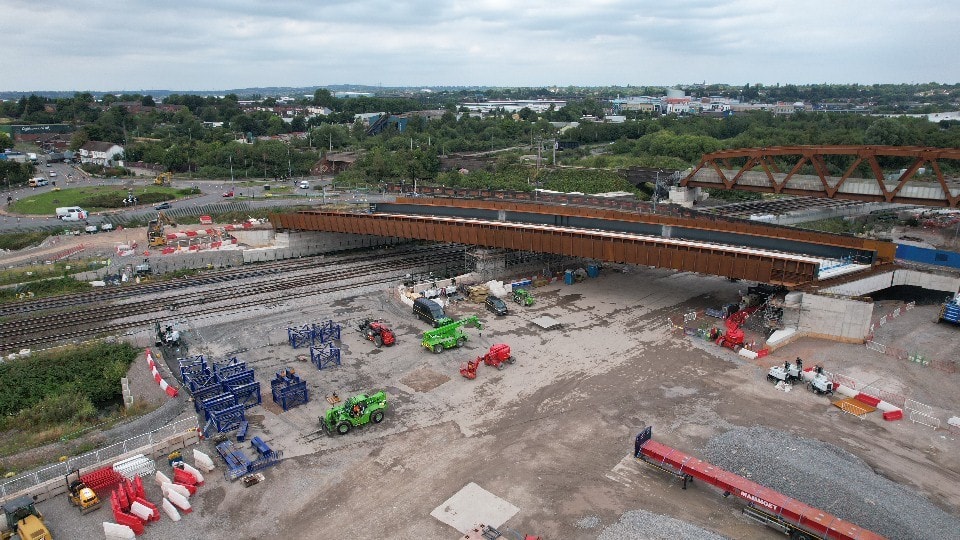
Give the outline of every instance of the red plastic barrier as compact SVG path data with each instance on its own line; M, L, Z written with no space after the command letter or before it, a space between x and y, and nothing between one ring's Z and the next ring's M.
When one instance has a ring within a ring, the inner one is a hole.
M895 410L889 411L883 413L883 419L887 421L891 421L900 420L903 418L903 411L899 409Z
M90 472L81 476L81 480L89 487L95 491L106 491L116 486L124 477L108 466Z
M136 499L137 495L136 490L132 481L128 480L124 482L127 498L131 506L132 502Z
M141 477L137 476L134 480L134 490L135 498L139 499L140 498L145 498L145 493Z
M137 497L134 502L137 502L149 508L152 512L151 516L150 521L159 521L160 517L159 511L157 506L142 497Z
M115 513L115 520L118 524L130 527L136 535L143 534L145 530L143 521L135 515L124 512Z
M184 484L191 486L196 486L197 480L192 474L182 469L175 468L173 469L174 475L174 483Z
M770 351L766 348L757 351L757 356L758 358L762 358L768 355Z
M130 501L123 483L121 483L118 487L113 493L117 500L117 510L125 512L125 511L129 510L131 502Z
M855 398L856 400L874 407L878 405L881 400L879 398L860 392Z
M192 496L196 493L197 489L196 485L189 484L185 484L178 482L174 482L175 485L178 485L183 487L189 491L190 496Z

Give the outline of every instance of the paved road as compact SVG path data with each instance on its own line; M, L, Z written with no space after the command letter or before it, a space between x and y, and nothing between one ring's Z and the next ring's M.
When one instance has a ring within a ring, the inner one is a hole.
M67 164L60 163L49 166L39 165L38 175L49 179L51 185L35 188L26 187L3 191L0 210L0 233L53 227L79 225L75 223L64 223L52 216L36 216L8 213L6 203L8 197L15 201L33 194L52 190L56 187L64 188L99 185L147 186L154 180L148 178L102 179L89 177L78 168ZM237 180L232 182L228 179L215 180L173 179L172 187L183 188L196 186L202 191L201 195L172 202L172 209L220 203L239 199L255 209L276 206L286 206L299 203L298 199L287 196L267 199L265 185L273 187L294 185L294 193L302 196L303 202L309 204L322 204L324 195L315 189L305 190L295 187L298 182L278 183L273 181L253 183L245 180ZM135 208L97 212L88 221L93 224L99 224L119 214L127 217L148 216L156 213L152 205L141 205ZM375 202L385 199L378 195L355 195L349 192L342 192L340 200L355 202L364 201ZM305 178L313 188L322 185L319 178ZM227 198L222 195L232 189L235 198ZM50 172L56 172L55 176L50 176ZM329 185L329 179L322 183Z

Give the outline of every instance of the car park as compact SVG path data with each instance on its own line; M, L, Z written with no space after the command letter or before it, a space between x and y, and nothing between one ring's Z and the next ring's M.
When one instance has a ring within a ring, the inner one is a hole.
M155 206L155 210L159 210L169 209L173 206L168 202L164 202Z

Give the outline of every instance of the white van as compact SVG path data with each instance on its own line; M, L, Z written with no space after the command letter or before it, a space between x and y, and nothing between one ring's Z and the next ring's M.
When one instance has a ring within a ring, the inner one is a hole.
M88 217L88 213L79 207L58 207L56 210L56 217L64 221L80 221L85 219Z
M310 189L310 185L308 181L304 180L299 183L299 188L302 189Z

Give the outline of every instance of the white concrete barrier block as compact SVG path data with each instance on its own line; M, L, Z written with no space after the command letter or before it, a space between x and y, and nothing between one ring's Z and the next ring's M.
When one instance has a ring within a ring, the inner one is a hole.
M129 526L108 522L103 522L104 533L107 540L118 539L127 540L135 538L135 533Z
M191 507L190 503L187 498L172 490L170 490L167 497L172 504L177 508L182 511L191 511Z
M151 509L142 504L138 502L134 501L131 506L130 512L144 521L149 521L153 513Z
M180 521L181 517L176 507L164 496L162 503L162 507L165 513L174 521Z
M172 480L160 471L156 471L155 475L156 483L161 486L165 483L173 484Z

